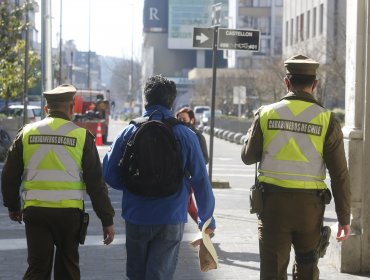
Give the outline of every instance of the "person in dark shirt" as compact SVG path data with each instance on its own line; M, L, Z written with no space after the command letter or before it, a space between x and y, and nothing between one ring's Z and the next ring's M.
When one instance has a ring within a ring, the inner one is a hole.
M200 144L204 159L206 164L208 164L209 160L208 151L206 141L204 136L200 130L195 127L196 120L195 115L192 109L188 107L184 107L182 108L176 112L176 118L181 121L183 122L193 130L197 136Z
M183 122L192 129L195 133L199 141L204 159L207 165L209 160L207 146L205 138L201 131L198 130L195 126L196 120L195 115L192 109L188 107L184 107L182 108L176 112L176 118L181 121ZM197 223L198 215L196 206L193 197L193 192L192 189L190 195L189 193L188 206L188 212L192 219Z

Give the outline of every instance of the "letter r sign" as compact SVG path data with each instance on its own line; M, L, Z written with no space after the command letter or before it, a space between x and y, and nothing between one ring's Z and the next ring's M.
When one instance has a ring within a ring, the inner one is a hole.
M154 7L151 7L149 11L149 19L152 20L158 20L159 22L160 18L158 16L158 9Z

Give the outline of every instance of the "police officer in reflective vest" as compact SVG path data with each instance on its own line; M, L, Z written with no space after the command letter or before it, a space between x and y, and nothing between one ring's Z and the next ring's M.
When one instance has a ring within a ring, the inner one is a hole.
M293 267L293 279L319 279L318 260L322 255L321 247L325 234L323 224L323 219L325 204L329 203L331 196L324 181L327 167L331 178L331 189L333 193L338 221L337 241L346 240L350 233L350 183L344 149L343 136L340 125L333 114L316 101L312 94L317 84L316 73L319 63L303 55L296 55L285 61L286 73L285 82L288 92L280 101L260 108L256 114L253 124L249 130L247 139L243 146L241 154L242 159L245 164L251 164L259 162L258 171L258 188L262 195L262 208L258 214L259 221L260 279L286 279L291 247L293 246L295 253L295 259Z
M28 268L23 279L50 279L54 262L54 279L80 279L79 258L78 250L85 193L89 195L94 210L102 223L104 239L103 243L107 245L113 241L115 235L113 224L114 210L109 199L107 188L103 180L100 160L92 134L86 130L75 125L71 120L73 113L73 99L77 89L71 85L61 85L52 90L44 92L47 103L45 110L47 117L40 121L26 125L20 130L9 151L2 173L1 181L4 206L8 208L10 219L20 223L24 220L28 247ZM54 261L54 247L56 249ZM23 202L23 212L21 206Z

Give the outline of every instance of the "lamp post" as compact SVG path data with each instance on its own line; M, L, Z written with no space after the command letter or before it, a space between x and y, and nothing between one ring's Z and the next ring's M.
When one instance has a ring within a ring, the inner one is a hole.
M62 50L62 0L60 0L60 29L59 34L60 32L59 41L59 71L58 75L59 75L58 79L59 85L62 84Z
M51 31L51 5L50 0L42 0L41 5L41 34L42 38L41 41L41 50L42 86L42 92L52 89L52 57L51 52L52 54ZM42 98L41 104L43 109L46 99ZM45 117L44 110L40 110L42 111L42 117Z
M28 33L29 27L29 15L28 11L29 7L29 1L27 0L26 3L26 7L25 28L25 48L24 69L24 80L23 101L23 107L24 105L23 112L23 125L27 124L28 117L27 114L28 93L28 79L29 49L29 31Z
M134 23L133 25L134 21L132 18L131 23L132 21L131 28L131 55L130 66L129 85L129 100L131 108L132 111L135 103L134 100L134 99L133 80L134 82L134 72L133 53L133 39L134 41L133 33L134 27L133 29ZM129 5L131 6L131 14L133 18L134 16L134 4L132 1Z
M91 0L89 0L89 16L88 39L88 57L87 74L87 87L90 91L91 88L90 83L90 59L91 53L90 48L91 24Z

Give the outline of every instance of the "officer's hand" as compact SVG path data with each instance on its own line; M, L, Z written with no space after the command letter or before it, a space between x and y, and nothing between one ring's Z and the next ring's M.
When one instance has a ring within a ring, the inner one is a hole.
M17 221L20 225L22 222L23 218L23 214L21 210L17 210L19 211L9 211L9 218L13 221Z
M338 242L340 242L347 239L351 232L351 230L350 225L346 225L340 226L342 225L338 224L338 230L336 238Z
M105 245L109 245L114 239L115 232L114 229L113 225L105 227L103 227L104 241L103 241Z

